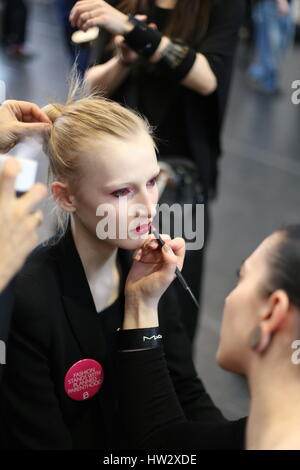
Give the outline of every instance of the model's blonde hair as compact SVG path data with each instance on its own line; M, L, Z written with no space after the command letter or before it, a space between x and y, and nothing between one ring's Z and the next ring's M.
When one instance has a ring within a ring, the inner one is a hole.
M73 71L71 75L69 95L65 104L56 103L47 105L43 109L53 124L51 132L45 143L44 150L49 159L48 180L49 184L58 179L77 180L80 176L80 169L84 164L84 154L91 139L95 139L99 142L109 137L124 140L135 137L140 132L145 132L152 137L153 131L147 120L135 112L124 107L119 104L100 95L99 92L87 94L84 84ZM70 216L58 209L57 213L59 229L65 230Z

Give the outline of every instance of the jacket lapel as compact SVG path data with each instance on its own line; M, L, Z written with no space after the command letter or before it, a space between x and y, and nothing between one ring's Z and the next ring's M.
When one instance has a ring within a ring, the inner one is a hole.
M106 345L103 331L95 307L93 299L85 273L70 230L69 228L67 232L58 245L58 259L57 259L62 285L62 297L66 315L78 344L83 358L92 358L101 362L106 354Z
M85 273L70 230L69 228L65 235L58 243L57 257L57 261L62 287L62 298L66 315L81 352L82 358L92 358L101 362L106 358L107 354L106 340L99 316L96 310L93 299ZM132 252L119 249L118 255L118 259L122 272L121 292L124 291L125 282L132 262Z

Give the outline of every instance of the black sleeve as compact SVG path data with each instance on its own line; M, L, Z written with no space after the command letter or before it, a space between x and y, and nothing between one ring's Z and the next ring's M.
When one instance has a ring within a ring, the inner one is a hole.
M118 388L120 403L120 409L123 427L129 437L130 447L137 449L175 450L237 449L244 449L245 418L238 421L218 423L192 422L186 419L177 397L170 378L162 347L145 351L118 354L118 371L119 381Z
M197 49L197 52L204 54L209 63L217 78L217 79L221 79L222 75L231 64L235 51L238 40L238 34L244 18L245 12L245 0L218 0L212 12L207 33Z
M60 449L70 449L72 445L71 437L64 422L52 380L48 357L51 340L51 331L50 320L46 314L51 304L47 287L38 280L41 275L32 277L19 275L16 286L15 306L13 312L10 336L7 347L7 357L1 390L1 421L2 433L6 438L6 447L10 449L32 449L37 450Z
M109 45L113 39L113 35L103 28L101 28L97 39L93 43L91 50L89 61L89 67L91 67L105 63L110 60L113 54L113 50L107 50L108 43ZM107 3L116 8L120 2L117 0L107 0Z
M5 367L6 361L6 348L7 340L9 333L10 324L12 311L13 307L14 297L14 281L11 281L7 287L0 293L0 342L1 340L0 347L0 381L1 383L3 372Z
M227 421L208 395L202 382L198 377L193 362L191 344L181 321L176 294L176 285L172 284L161 298L159 305L159 321L163 336L165 354L169 371L177 396L187 418L194 421L209 422L218 422L222 423ZM187 295L184 291L182 294Z

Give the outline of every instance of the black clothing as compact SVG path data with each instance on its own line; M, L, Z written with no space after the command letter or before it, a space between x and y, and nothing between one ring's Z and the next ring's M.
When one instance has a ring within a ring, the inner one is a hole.
M112 335L122 325L123 309L112 306L106 311L97 313L84 270L70 231L60 241L41 245L32 253L16 280L15 304L7 350L7 362L2 382L0 402L2 415L0 422L7 440L7 447L21 449L108 449L126 445L126 435L116 420L118 405L115 371L115 354ZM188 419L223 423L227 421L214 405L197 376L192 360L190 346L179 317L172 285L161 298L159 309L161 327L166 339L164 344L169 370L181 404ZM98 394L86 401L74 401L65 394L64 385L65 374L76 361L87 358L97 360L104 368L104 383ZM120 249L117 256L125 280L131 264L131 253ZM121 443L115 433L120 432ZM122 295L118 301L122 303Z
M2 41L7 45L23 45L25 41L26 37L26 29L28 13L27 4L22 0L5 0L4 6L3 17L3 26Z
M246 419L241 419L237 421L218 423L213 423L204 419L199 422L192 422L187 420L177 398L167 368L163 348L159 348L146 351L118 353L118 364L120 411L124 428L129 437L132 449L151 449L168 451L193 450L211 450L232 449L239 450L244 448Z
M10 323L11 319L11 315L13 307L14 297L14 281L11 281L8 286L4 290L4 291L0 293L0 340L6 344L9 332ZM3 372L5 367L6 359L4 362L0 361L0 381L1 383Z

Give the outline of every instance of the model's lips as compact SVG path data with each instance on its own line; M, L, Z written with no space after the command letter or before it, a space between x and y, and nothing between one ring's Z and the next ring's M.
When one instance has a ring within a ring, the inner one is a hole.
M145 224L137 226L135 230L136 230L136 232L140 234L144 234L150 231L151 223L150 221L148 224Z

